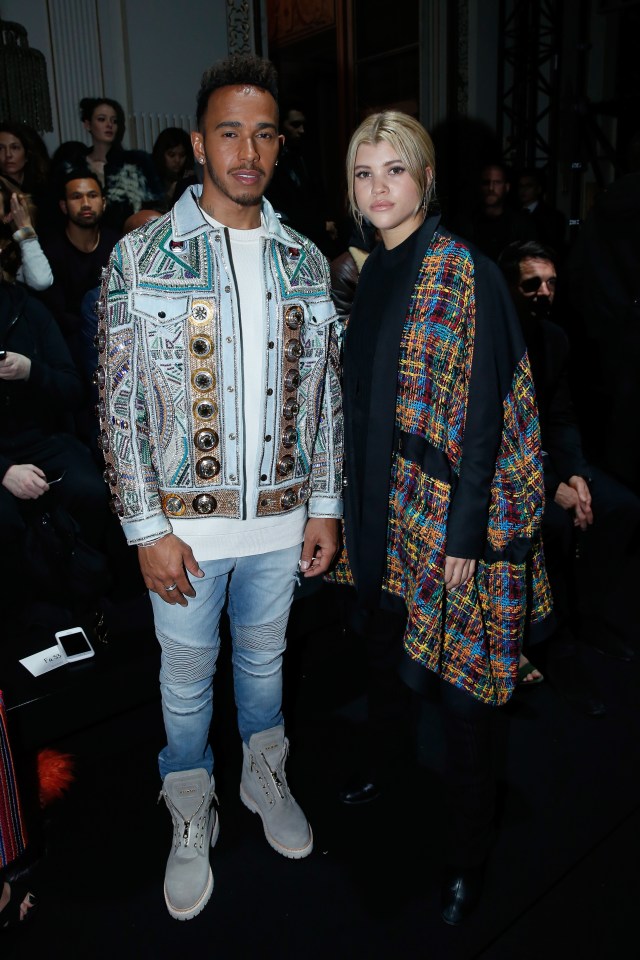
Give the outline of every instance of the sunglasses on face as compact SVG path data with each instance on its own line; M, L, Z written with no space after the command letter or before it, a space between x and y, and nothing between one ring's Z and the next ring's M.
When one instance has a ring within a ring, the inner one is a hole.
M305 120L291 120L293 121L288 121L288 125L294 128L295 129L297 129L305 125Z
M544 280L538 276L534 276L521 281L520 286L521 291L526 294L536 293L543 283L546 283L550 290L555 290L557 279L554 277Z

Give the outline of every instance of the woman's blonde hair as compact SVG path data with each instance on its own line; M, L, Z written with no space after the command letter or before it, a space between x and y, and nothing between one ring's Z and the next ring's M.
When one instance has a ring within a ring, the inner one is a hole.
M354 186L356 157L359 147L363 144L377 144L385 141L396 151L416 186L421 199L415 213L422 207L426 210L435 193L435 150L432 140L425 128L411 116L402 112L389 110L368 116L354 132L347 151L346 168L349 204L351 213L360 225L363 217L357 206ZM431 171L431 176L427 172L427 166Z

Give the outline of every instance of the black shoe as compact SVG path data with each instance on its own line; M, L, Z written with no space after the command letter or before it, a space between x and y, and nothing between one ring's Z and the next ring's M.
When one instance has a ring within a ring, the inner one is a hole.
M350 805L359 805L368 803L378 798L381 794L381 789L379 784L364 779L351 781L342 788L338 795L340 801L345 804Z
M441 891L441 917L447 924L456 925L462 922L472 911L480 900L484 883L484 864L464 869L451 868L445 873L445 877Z
M552 684L563 697L577 710L584 715L594 718L600 718L606 716L606 707L597 695L591 688L588 676L579 659L574 656L570 656L550 660L547 667L547 674Z

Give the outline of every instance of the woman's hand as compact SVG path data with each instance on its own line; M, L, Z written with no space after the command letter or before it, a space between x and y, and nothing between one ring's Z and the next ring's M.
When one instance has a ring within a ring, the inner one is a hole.
M448 591L455 589L463 584L475 573L476 567L476 560L446 556L445 561L444 579L445 587Z
M13 220L16 230L24 228L34 229L27 201L25 196L17 193L13 193L10 200L11 218Z

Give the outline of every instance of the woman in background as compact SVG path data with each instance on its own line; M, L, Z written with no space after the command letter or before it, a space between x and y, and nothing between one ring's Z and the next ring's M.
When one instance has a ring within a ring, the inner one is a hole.
M168 210L175 201L176 185L184 178L194 174L194 156L190 136L185 130L175 127L169 127L160 132L154 144L152 155L155 168L164 188L164 204Z
M46 190L49 165L48 152L39 134L26 124L6 122L0 124L0 175L11 181L14 186L34 197L34 203L38 198L38 194Z
M361 273L345 339L344 378L346 475L345 528L347 559L337 568L354 581L364 643L374 649L373 659L391 674L396 668L412 690L439 697L446 743L444 775L448 796L437 824L433 812L415 810L416 828L444 832L447 865L442 888L442 918L449 923L460 923L479 900L493 831L495 780L492 764L492 708L506 702L515 688L521 642L527 619L542 620L551 610L539 539L543 494L537 415L526 348L502 278L494 264L439 227L439 216L428 214L435 181L435 150L427 132L414 118L400 112L388 111L368 117L353 134L347 157L348 198L356 220L366 217L383 239L368 256ZM393 754L393 743L378 747Z
M37 223L32 224L41 230L49 226L54 203L51 196L48 179L50 163L47 149L40 135L32 128L26 124L15 122L0 123L0 175L8 181L11 188L19 194L24 194L30 196L32 207L37 213Z

